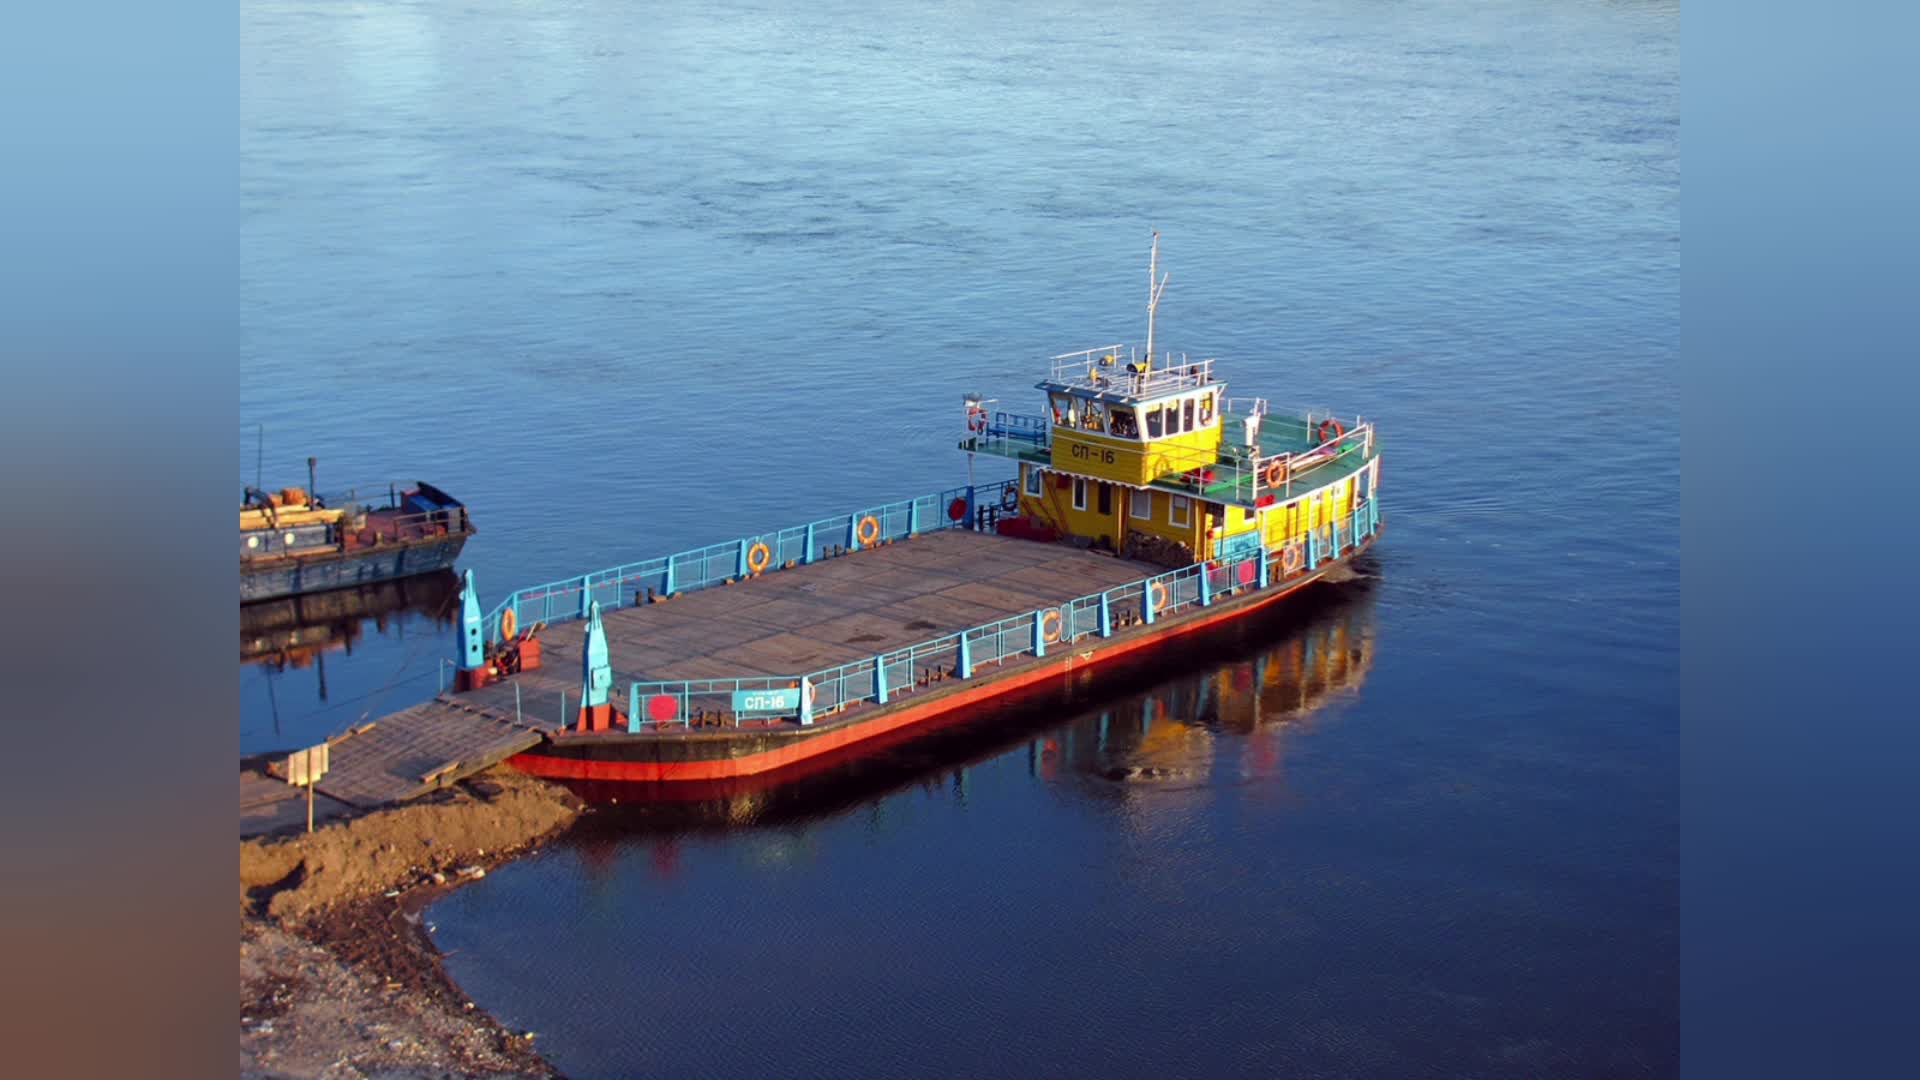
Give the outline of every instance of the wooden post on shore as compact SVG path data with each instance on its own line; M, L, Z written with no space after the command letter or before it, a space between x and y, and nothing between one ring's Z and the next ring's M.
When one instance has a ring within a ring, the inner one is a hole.
M292 753L287 760L287 775L289 784L305 786L307 798L307 833L313 832L314 804L314 786L329 768L329 744L323 743L316 746Z

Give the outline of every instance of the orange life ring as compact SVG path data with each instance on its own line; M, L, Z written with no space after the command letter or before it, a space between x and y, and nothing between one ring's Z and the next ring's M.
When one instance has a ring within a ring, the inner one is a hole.
M756 574L764 572L771 563L771 552L768 546L763 542L757 542L749 549L747 560L748 569Z
M880 525L876 519L870 515L862 518L859 522L857 528L857 536L862 546L871 545L880 538Z
M1042 635L1045 642L1049 644L1056 643L1061 639L1063 617L1058 609L1052 609L1044 613L1041 618Z
M1321 422L1318 428L1318 434L1320 442L1325 443L1344 436L1346 432L1345 428L1337 419L1327 418ZM1330 437L1328 432L1331 427L1333 433Z
M976 407L969 410L967 421L968 429L975 433L984 433L988 426L986 410Z
M1275 459L1268 464L1265 473L1266 485L1271 488L1279 488L1287 482L1289 470L1287 461L1283 459Z
M1304 552L1300 541L1294 541L1283 548L1281 559L1283 573L1290 575L1299 572L1304 564Z
M509 607L502 612L499 625L502 642L510 641L514 638L518 628L517 621L517 615L514 608Z
M1149 600L1153 611L1157 613L1165 609L1167 605L1168 594L1165 585L1157 580L1149 584Z

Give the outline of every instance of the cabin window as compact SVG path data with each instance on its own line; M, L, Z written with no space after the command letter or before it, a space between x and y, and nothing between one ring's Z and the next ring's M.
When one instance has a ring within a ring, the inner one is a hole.
M1188 526L1190 522L1190 501L1186 496L1172 495L1170 505L1169 520L1172 525L1179 526Z
M1112 487L1109 483L1101 482L1098 487L1098 513L1104 516L1110 516L1112 512Z
M1146 413L1146 431L1148 439L1156 439L1163 436L1163 411L1158 405L1148 409Z
M1109 433L1117 436L1131 439L1139 436L1136 413L1132 407L1110 407L1110 420Z
M1151 520L1153 515L1153 494L1149 491L1135 491L1130 493L1129 498L1132 516L1137 519L1144 520Z
M1055 427L1077 428L1078 422L1074 407L1074 400L1071 396L1062 394L1051 394L1050 399L1052 407L1052 417Z
M1042 470L1032 466L1024 466L1023 470L1025 483L1024 488L1026 495L1038 497L1042 494Z
M1199 398L1199 421L1201 427L1210 427L1214 423L1215 417L1214 407L1215 397L1214 392L1208 392Z
M1087 482L1084 478L1076 477L1073 481L1073 506L1075 510L1087 510Z
M1195 430L1195 400L1187 397L1183 403L1183 429L1188 431Z
M1080 401L1080 425L1084 430L1103 433L1107 431L1105 409L1102 404L1089 400Z

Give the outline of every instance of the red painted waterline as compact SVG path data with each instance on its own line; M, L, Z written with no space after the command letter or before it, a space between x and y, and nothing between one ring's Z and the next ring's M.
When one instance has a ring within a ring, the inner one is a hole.
M740 757L682 762L609 761L546 756L537 750L519 753L508 760L511 765L528 774L547 778L639 782L690 781L737 778L768 772L1038 683L1095 667L1138 650L1217 623L1250 614L1320 580L1324 570L1252 603L1233 607L1095 650L1090 658L1082 661L1077 652L1068 651L1061 663L1044 662L1019 673L987 681L971 688L802 740L789 747ZM1342 558L1350 559L1371 545L1385 526L1379 526L1365 544Z

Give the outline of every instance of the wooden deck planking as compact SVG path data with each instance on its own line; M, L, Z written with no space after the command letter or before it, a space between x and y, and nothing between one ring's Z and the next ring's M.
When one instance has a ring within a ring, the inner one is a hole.
M409 799L459 779L542 741L540 732L475 711L435 701L400 711L332 742L329 769L316 786L317 792L361 808Z
M957 530L940 532L655 603L601 610L619 700L628 681L790 676L860 660L1150 576L1161 568L1067 547ZM543 630L543 668L521 676L523 714L544 726L559 721L559 693L578 694L585 623L576 621ZM479 699L512 713L511 685L479 691Z

